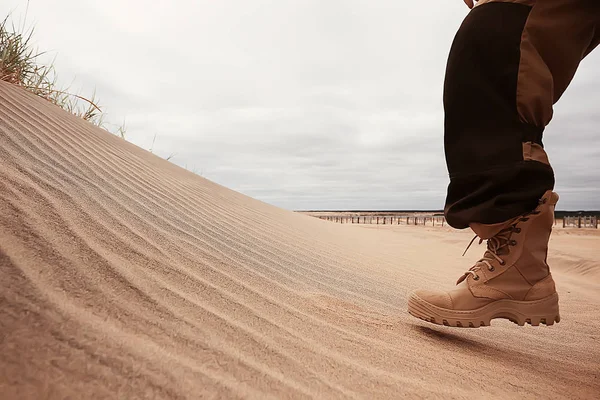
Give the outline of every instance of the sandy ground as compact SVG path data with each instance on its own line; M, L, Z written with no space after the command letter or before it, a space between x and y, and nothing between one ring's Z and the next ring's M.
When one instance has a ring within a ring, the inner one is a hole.
M553 238L550 262L561 294L562 322L552 327L520 327L507 321L495 321L490 328L460 330L426 324L406 314L406 295L417 287L449 287L481 254L483 246L474 246L464 258L460 256L471 234L433 227L340 225L272 207L203 179L84 122L19 89L0 82L0 394L1 399L82 398L366 398L600 398L600 235L560 230Z

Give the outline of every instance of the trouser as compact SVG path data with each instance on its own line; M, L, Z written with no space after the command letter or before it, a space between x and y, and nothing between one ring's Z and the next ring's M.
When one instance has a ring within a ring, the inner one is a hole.
M542 145L542 135L544 128L552 119L553 105L558 101L572 79L580 62L600 41L600 0L481 0L467 16L455 37L448 60L444 90L445 128L444 140L446 160L450 177L445 208L445 213L448 223L455 228L466 228L472 223L492 224L506 221L534 209L544 192L554 187L554 174Z

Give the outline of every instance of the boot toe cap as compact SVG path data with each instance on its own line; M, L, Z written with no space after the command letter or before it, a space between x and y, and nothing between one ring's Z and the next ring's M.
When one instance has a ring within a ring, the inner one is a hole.
M447 292L427 290L416 290L412 295L435 306L447 309L453 309L453 305L452 300L450 296Z

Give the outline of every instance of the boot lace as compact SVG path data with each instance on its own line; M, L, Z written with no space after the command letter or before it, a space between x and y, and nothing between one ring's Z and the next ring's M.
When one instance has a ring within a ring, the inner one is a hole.
M492 263L495 259L502 267L507 263L499 256L508 254L511 246L517 245L517 241L512 238L513 233L517 233L521 232L521 228L517 226L520 222L528 221L531 215L536 215L542 212L536 209L523 215L518 218L508 227L502 230L494 236L487 240L487 248L482 258L477 261L474 266L464 273L457 282L457 284L461 283L468 275L472 275L474 280L479 280L479 276L477 273L482 267L486 267L491 273L496 269ZM475 235L463 253L464 256L473 243L479 236ZM481 237L478 244L480 244L485 240ZM546 201L540 201L541 204Z

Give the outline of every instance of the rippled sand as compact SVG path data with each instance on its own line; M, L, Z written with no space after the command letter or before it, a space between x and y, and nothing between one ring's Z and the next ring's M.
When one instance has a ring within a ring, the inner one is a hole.
M491 328L461 330L429 325L406 314L406 295L416 287L447 287L480 256L483 246L472 248L466 258L460 256L471 234L433 227L340 225L276 208L203 179L83 121L18 88L0 82L0 391L2 399L78 398L398 398L404 396L434 398L600 398L600 235L559 230L552 240L551 266L561 294L562 322L552 327L519 327L507 321L495 321Z

